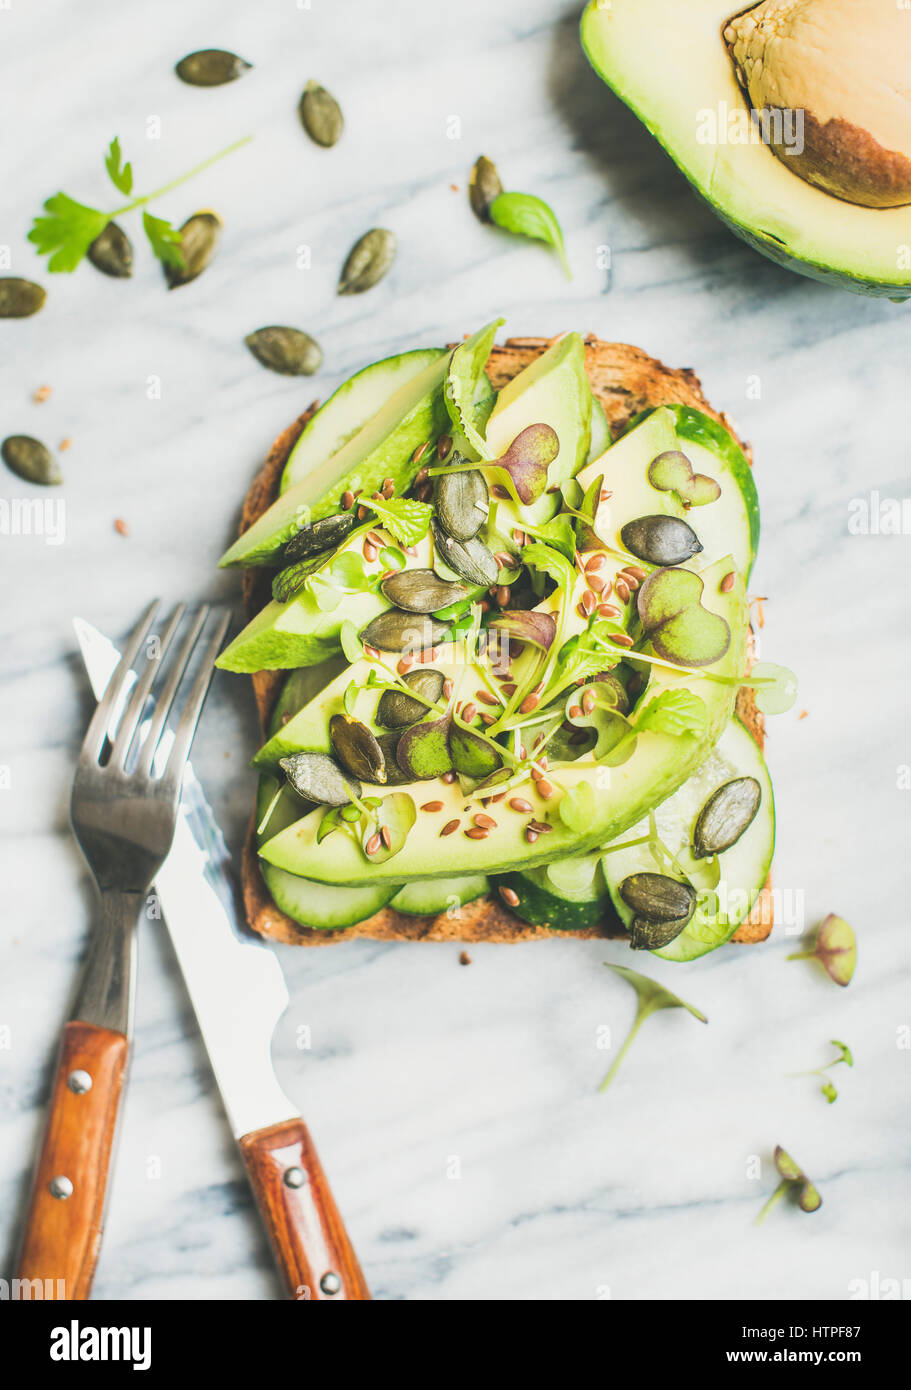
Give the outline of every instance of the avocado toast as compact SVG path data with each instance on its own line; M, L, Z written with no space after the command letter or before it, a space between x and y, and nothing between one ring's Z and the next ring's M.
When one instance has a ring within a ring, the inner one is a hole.
M254 760L261 773L257 810L243 857L244 894L250 926L264 935L304 945L351 938L518 941L559 934L609 937L630 928L635 944L686 960L730 938L759 941L771 928L765 884L774 833L772 798L760 753L764 723L745 677L750 632L743 591L757 542L758 510L749 467L731 429L705 402L693 373L670 371L636 349L569 334L555 341L517 339L491 351L494 325L452 352L407 354L359 373L319 412L312 408L278 439L246 499L239 538L222 563L245 565L244 596L250 623L221 658L222 666L251 672L266 742ZM690 844L693 821L711 807L745 824L720 854ZM412 546L382 525L394 498L421 503ZM732 857L740 856L741 897L714 893ZM334 769L354 793L346 805L322 778ZM745 811L725 788L752 787L758 803ZM473 536L462 505L473 496L483 518Z

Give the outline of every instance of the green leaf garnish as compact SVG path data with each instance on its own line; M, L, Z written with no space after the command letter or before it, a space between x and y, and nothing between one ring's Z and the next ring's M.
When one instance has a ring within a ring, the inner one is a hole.
M699 1021L707 1023L708 1019L699 1009L683 1000L650 978L623 966L606 963L609 968L626 980L636 991L638 1006L632 1026L611 1067L600 1086L602 1093L609 1086L642 1024L653 1012L673 1008L683 1008Z
M363 646L354 623L350 620L346 620L342 623L339 633L339 640L342 651L348 662L353 665L364 657Z
M128 162L124 162L118 137L113 138L104 162L105 167L112 182L119 192L127 196L132 192L133 182L133 176L132 165Z
M789 668L773 663L762 662L755 664L743 683L754 688L756 696L756 704L762 712L772 715L785 712L792 708L796 698L798 687L797 677Z
M818 1076L823 1078L823 1084L820 1089L823 1095L830 1104L835 1102L839 1093L827 1072L836 1065L843 1064L853 1068L854 1061L851 1049L844 1043L838 1040L832 1039L830 1044L837 1049L839 1054L821 1067L797 1073L789 1074L794 1077Z
M819 1192L793 1158L780 1146L776 1146L774 1153L774 1162L781 1181L757 1216L755 1224L760 1224L774 1204L788 1191L797 1197L797 1205L805 1212L817 1211L823 1203Z
M707 726L707 709L704 701L701 697L686 689L664 691L645 705L635 720L636 731L649 731L677 736L688 734L703 736Z
M559 221L550 206L536 195L510 192L500 193L493 201L489 210L491 221L503 229L516 234L543 241L555 250L568 278L572 278L566 255L562 231Z
M431 505L414 499L406 498L372 499L359 499L362 505L372 508L380 519L383 526L400 545L413 546L425 537L429 529L433 510Z
M444 389L444 400L453 427L462 435L479 459L490 461L493 455L474 425L475 395L497 331L505 320L499 319L490 324L473 340L458 345L452 353Z
M845 920L833 914L829 914L818 929L813 947L808 950L790 954L787 960L808 959L817 959L835 983L845 988L850 982L856 966L857 950L855 932Z
M46 216L36 216L27 237L36 247L39 255L48 256L48 269L52 272L71 272L79 265L92 243L112 220L138 208L144 208L148 203L181 184L249 141L253 137L247 137L228 147L183 175L149 194L132 200L123 206L106 211L78 202L62 191L52 195L42 204ZM144 229L156 256L165 263L180 268L185 265L180 250L180 233L167 221L144 213ZM124 161L118 140L115 136L105 157L105 168L118 191L129 197L133 187L132 165Z

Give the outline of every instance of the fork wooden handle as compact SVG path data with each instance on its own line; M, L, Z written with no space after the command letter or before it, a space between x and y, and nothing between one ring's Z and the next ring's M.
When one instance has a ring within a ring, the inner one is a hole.
M34 1175L16 1271L17 1278L42 1281L44 1299L85 1299L89 1295L101 1240L107 1180L128 1059L128 1039L124 1034L81 1021L71 1021L64 1029L42 1142Z
M289 1297L300 1300L359 1301L372 1299L308 1131L302 1119L296 1119L244 1135L238 1143Z

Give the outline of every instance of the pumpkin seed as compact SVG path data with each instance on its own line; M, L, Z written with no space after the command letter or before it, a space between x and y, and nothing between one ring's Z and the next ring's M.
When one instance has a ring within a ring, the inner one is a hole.
M330 806L346 805L353 794L360 797L362 788L359 783L340 768L336 760L326 754L314 752L301 752L278 760L294 791L309 801Z
M437 519L433 517L432 526L434 541L441 559L464 580L470 584L489 586L498 582L499 570L494 554L476 536L466 541L460 541L448 535Z
M487 156L481 155L476 161L469 176L468 193L470 205L477 218L482 222L487 223L491 222L490 207L495 198L504 191L496 166Z
M30 436L19 435L7 437L0 446L0 455L10 470L26 481L45 486L58 485L62 483L63 479L55 460L44 444Z
M400 737L399 729L394 731L377 735L377 742L383 754L386 775L384 785L390 786L403 785L412 779L402 770L397 761L397 747Z
M387 729L400 729L416 723L428 714L428 707L420 700L411 697L396 689L387 689L380 698L375 717L375 723ZM442 673L431 668L410 671L401 679L410 688L416 690L428 700L438 701L442 694L444 679Z
M426 615L416 615L393 608L373 619L360 634L361 641L380 650L394 652L417 651L434 646L446 636L451 624L441 622Z
M375 286L387 274L395 258L397 244L395 235L386 229L375 228L364 234L353 246L344 264L338 287L338 293L342 295L361 293Z
M637 915L632 921L629 928L631 948L635 950L647 949L652 950L658 949L670 943L684 930L690 918L686 916L657 922Z
M655 565L670 566L681 564L703 549L693 529L682 519L665 515L650 515L633 520L622 527L620 534L624 547L637 557Z
M194 214L183 223L180 229L180 250L185 264L183 268L166 263L162 266L170 290L191 282L205 270L214 256L220 236L222 222L215 213L206 211Z
M272 596L278 603L286 603L304 590L308 577L323 565L325 558L323 554L316 554L286 567L274 576L272 583Z
M346 769L363 781L384 783L386 777L384 755L374 735L364 723L350 715L334 714L329 721L330 741L339 760Z
M96 269L113 278L128 278L132 275L133 257L132 243L127 235L116 222L111 221L89 246L86 256Z
M290 563L304 559L337 546L355 526L354 513L342 512L321 519L300 529L283 547L282 556L283 562Z
M444 473L438 477L436 491L436 508L440 523L449 536L458 541L467 541L475 537L487 518L489 511L489 494L487 484L482 474L476 470L464 472ZM455 463L466 462L459 453L452 458Z
M244 341L252 353L263 366L278 373L288 375L312 375L320 368L323 358L322 352L317 342L305 332L287 326L267 326L247 335Z
M331 147L340 139L345 124L341 109L335 98L318 82L312 80L307 83L299 103L299 116L305 130L312 140L320 146Z
M0 277L0 318L20 318L29 317L40 310L46 300L46 292L42 286L18 277Z
M452 718L447 714L441 718L423 721L412 725L400 735L396 755L399 766L411 780L427 780L438 777L453 769L448 737Z
M380 583L381 593L399 608L412 613L433 613L468 596L466 588L458 583L441 579L430 569L402 570L386 578Z
M180 80L188 84L203 87L211 87L225 84L243 76L253 65L229 51L217 49L207 49L193 52L187 55L176 64L175 71Z
M753 777L741 777L730 781L718 788L703 805L695 824L693 841L695 858L701 858L721 853L735 844L751 824L759 809L762 794L760 783Z
M637 916L656 923L679 919L685 924L692 917L696 904L696 893L689 885L664 875L648 872L643 872L628 876L619 885L620 896Z
M450 755L454 769L462 775L475 779L484 779L502 766L502 759L486 741L472 731L453 724L449 740Z

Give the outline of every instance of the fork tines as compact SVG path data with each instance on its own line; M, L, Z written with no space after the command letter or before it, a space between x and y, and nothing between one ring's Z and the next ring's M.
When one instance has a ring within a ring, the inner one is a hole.
M180 782L212 676L214 663L230 621L230 611L205 604L189 613L185 604L179 603L158 635L152 631L160 603L155 599L144 612L125 645L122 657L110 680L89 727L80 756L127 776L152 777L153 771L164 782ZM167 729L169 716L179 708L180 714L172 733Z

